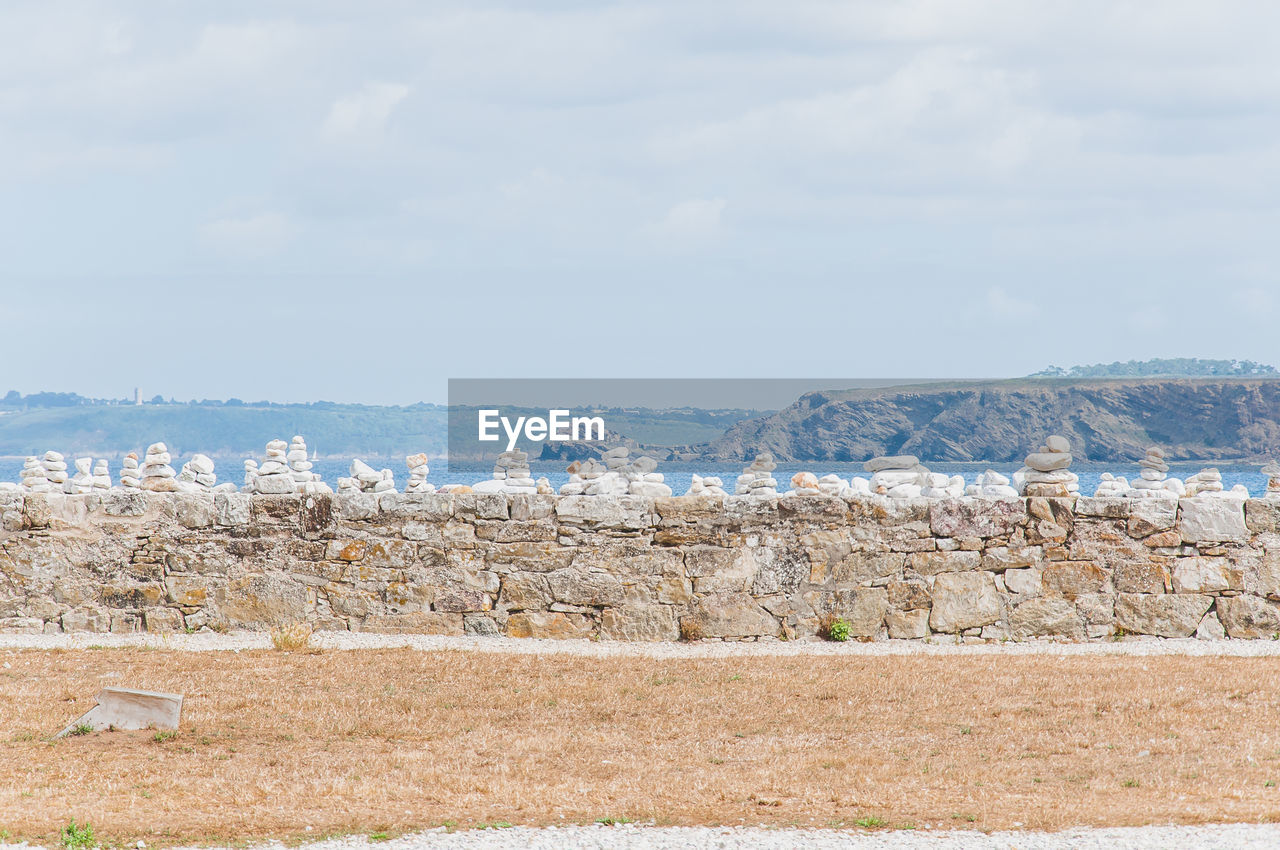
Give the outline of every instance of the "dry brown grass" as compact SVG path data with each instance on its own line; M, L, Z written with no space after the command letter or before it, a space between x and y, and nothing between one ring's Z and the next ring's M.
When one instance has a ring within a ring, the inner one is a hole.
M270 630L270 636L274 650L279 651L298 651L309 647L313 633L313 626L306 622L298 622L292 624L279 626Z
M849 825L864 817L882 818L890 827L912 824L989 828L1270 820L1280 817L1279 660L1212 658L911 657L886 658L596 659L408 651L207 654L129 649L0 652L0 765L0 830L50 843L69 819L92 822L100 836L152 844L414 829L449 822L568 823L615 816L668 824ZM60 726L89 707L96 689L106 683L186 693L182 728L176 737L160 740L152 733L103 733L51 741Z

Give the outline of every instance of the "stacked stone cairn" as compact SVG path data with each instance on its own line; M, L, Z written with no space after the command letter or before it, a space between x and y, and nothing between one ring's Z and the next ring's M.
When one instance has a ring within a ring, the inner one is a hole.
M52 492L54 488L48 479L43 465L39 458L32 456L25 457L23 469L20 474L21 486L32 492Z
M435 487L426 480L429 473L428 457L424 452L406 456L406 465L409 471L409 477L404 493L435 493Z
M1208 497L1242 499L1249 499L1248 489L1242 485L1236 485L1230 490L1224 490L1220 471L1216 468L1206 468L1188 478L1185 483L1187 497Z
M684 495L689 496L718 496L723 497L728 495L723 486L723 481L718 477L712 476L704 477L694 474L691 481L691 485Z
M977 476L974 484L965 487L964 493L968 496L986 499L994 499L1017 498L1018 494L1016 489L1011 485L1009 478L993 470L989 469Z
M537 493L537 482L533 479L529 464L528 453L520 450L512 450L501 453L496 459L491 478L473 485L472 492L493 493Z
M913 498L921 496L925 486L930 486L932 481L930 471L920 463L917 457L909 455L901 456L885 456L873 458L864 463L864 469L872 474L869 484L870 493L896 498Z
M777 481L772 475L777 466L771 453L765 452L759 454L737 479L735 490L735 495L747 495L761 497L777 497Z
M69 493L79 495L91 493L94 488L93 482L92 465L93 461L91 457L76 458L74 462L75 473L66 484L64 490Z
M817 485L819 490L823 495L840 497L845 495L850 491L850 486L849 482L834 474L829 474L817 479Z
M1280 465L1273 460L1263 466L1261 472L1268 476L1268 480L1264 498L1273 501L1280 501Z
M243 490L246 492L254 492L256 479L259 472L258 462L250 457L244 461L244 471Z
M664 475L656 471L658 463L656 459L650 456L644 455L637 458L617 473L628 481L628 492L633 495L649 498L664 498L672 495L672 489L664 482Z
M213 460L204 454L196 454L187 462L183 465L177 477L181 490L193 492L200 492L212 489L216 486L216 477Z
M600 478L604 476L607 471L606 467L594 458L589 458L585 460L572 462L565 470L569 475L569 481L560 488L560 495L587 495L587 490L596 486Z
M819 480L815 474L811 472L802 471L795 474L791 480L792 490L786 495L807 496L820 496L825 495L819 485Z
M100 459L95 462L92 472L92 485L94 490L100 492L109 490L112 486L108 463L106 459Z
M359 459L353 459L349 469L349 477L338 478L338 493L352 493L356 492L373 493L391 492L395 490L394 476L390 468L377 471Z
M139 489L141 485L140 481L139 460L136 452L131 452L123 458L120 476L120 486L127 489Z
M1015 476L1015 482L1020 476L1022 483L1022 495L1037 497L1066 497L1078 492L1078 476L1070 471L1069 467L1073 459L1068 441L1063 436L1053 435L1036 451L1027 456L1024 467Z
M536 493L540 495L554 495L555 491L547 477L543 476L536 479Z
M266 444L264 461L257 465L256 473L252 477L252 484L248 483L250 468L246 463L246 488L253 493L276 495L292 494L296 492L296 486L287 462L288 443L280 439L273 439Z
M927 472L922 475L924 483L921 488L921 496L928 498L959 498L964 495L965 485L962 475L948 476L942 473Z
M1130 483L1131 492L1124 494L1130 497L1147 498L1178 498L1185 494L1185 483L1176 478L1167 478L1168 467L1163 450L1156 446L1150 446L1146 451L1145 457L1139 463L1140 475Z
M52 450L45 453L42 460L46 478L53 487L54 491L65 491L68 482L67 465L62 454Z
M313 471L313 465L308 457L307 447L304 438L296 434L291 441L286 456L290 472L290 476L294 482L297 492L305 494L327 494L332 492L331 488L323 482L319 473Z
M1114 476L1110 473L1101 473L1099 484L1094 493L1094 498L1115 497L1124 497L1133 492L1126 478Z
M149 446L144 456L141 473L141 485L142 489L158 492L176 492L179 488L175 479L176 473L170 464L171 456L166 446L162 441Z

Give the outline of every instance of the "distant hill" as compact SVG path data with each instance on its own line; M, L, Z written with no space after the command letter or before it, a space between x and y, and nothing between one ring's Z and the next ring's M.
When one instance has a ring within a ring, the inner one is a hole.
M1155 359L1076 366L1066 369L1052 366L1028 377L1078 378L1123 377L1252 377L1280 375L1275 367L1246 360L1214 360L1191 358L1174 358L1170 359Z
M71 393L44 392L23 396L13 391L0 398L0 456L25 456L54 449L64 453L116 457L161 440L178 456L199 452L223 456L260 455L267 441L299 434L323 457L391 457L422 451L437 459L447 452L451 427L456 439L461 421L474 428L474 417L455 417L452 424L446 406L422 403L404 406L386 406L317 402L301 404L207 400L177 403L157 397L142 406L122 399L94 399ZM708 443L735 423L762 412L746 410L608 408L598 411L608 423L612 444L679 446ZM459 459L491 458L500 450L487 443L483 450ZM506 409L511 415L546 415L546 411Z
M1099 461L1138 460L1148 444L1162 445L1171 459L1261 458L1280 451L1280 379L1020 379L1004 381L959 382L807 394L777 414L741 422L695 455L704 460L740 461L769 450L780 460L860 461L877 455L914 454L926 461L968 461L1017 462L1053 432L1068 436L1078 458Z

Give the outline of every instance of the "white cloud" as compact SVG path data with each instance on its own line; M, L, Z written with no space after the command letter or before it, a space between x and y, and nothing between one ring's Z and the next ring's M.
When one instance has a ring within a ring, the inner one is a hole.
M297 235L298 228L284 213L273 211L264 211L240 217L222 217L209 222L202 227L201 235L205 243L219 253L235 259L258 259L278 253Z
M323 135L332 140L369 142L380 138L394 110L412 90L405 84L380 82L367 84L360 92L338 98L333 102L323 125Z
M723 199L691 199L679 203L670 208L653 229L657 235L673 241L692 241L709 239L719 235L722 229L721 219L728 202Z

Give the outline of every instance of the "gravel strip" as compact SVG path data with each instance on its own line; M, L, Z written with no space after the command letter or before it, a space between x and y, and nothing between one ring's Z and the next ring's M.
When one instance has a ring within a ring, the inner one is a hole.
M1280 640L1230 640L1214 641L1129 637L1113 642L1073 643L1044 640L1005 643L957 644L945 640L932 643L915 641L845 642L768 640L748 642L647 643L412 635L391 635L349 632L318 632L312 637L311 646L333 650L408 648L424 651L463 651L534 655L564 655L594 657L694 658L815 655L856 657L921 655L1196 656L1237 657L1280 657ZM54 649L142 647L180 651L232 651L270 649L270 636L263 632L244 631L227 633L173 634L107 634L85 633L28 635L20 634L0 635L0 649Z
M363 834L302 845L301 850L500 850L523 848L534 850L758 850L829 850L833 848L854 848L858 850L1112 850L1125 847L1134 850L1259 850L1280 846L1280 824L1233 824L1189 827L1169 826L1114 828L1083 828L1054 833L1039 832L909 831L854 832L823 830L700 827L586 826L473 830L448 833L439 829L371 844ZM283 850L284 845L274 842L258 846L252 850ZM3 845L16 850L37 850L25 844Z

